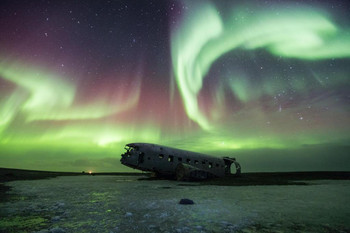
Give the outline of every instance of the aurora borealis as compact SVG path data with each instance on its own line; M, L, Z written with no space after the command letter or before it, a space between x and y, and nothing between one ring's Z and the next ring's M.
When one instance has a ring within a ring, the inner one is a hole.
M236 156L245 171L328 170L350 170L350 120L350 15L350 5L343 1L105 1L0 1L0 167L66 171L127 171L119 162L124 145L131 142L144 142L161 144L221 156Z

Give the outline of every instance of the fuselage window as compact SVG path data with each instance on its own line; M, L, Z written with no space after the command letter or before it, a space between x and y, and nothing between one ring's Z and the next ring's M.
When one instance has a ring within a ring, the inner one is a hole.
M195 160L194 163L197 164L199 163L198 160Z
M163 159L164 157L164 155L163 154L159 154L159 159Z
M189 163L192 161L190 159L186 159L186 162Z
M205 165L205 161L202 161L202 164Z
M208 167L211 168L213 167L213 164L211 163L209 163Z
M174 156L170 155L168 157L168 162L173 162L174 158Z
M180 158L179 156L178 161L181 162L182 160L181 156Z

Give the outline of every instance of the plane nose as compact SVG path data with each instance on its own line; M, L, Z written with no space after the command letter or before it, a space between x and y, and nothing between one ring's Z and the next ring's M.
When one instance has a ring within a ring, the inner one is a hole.
M120 158L121 163L124 163L125 159L125 154L121 154L121 160Z

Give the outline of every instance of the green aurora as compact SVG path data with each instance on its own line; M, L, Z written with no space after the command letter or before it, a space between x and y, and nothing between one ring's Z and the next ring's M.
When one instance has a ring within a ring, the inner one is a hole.
M73 67L63 71L45 60L30 60L21 54L25 49L11 52L4 40L0 41L0 62L0 167L66 171L130 171L118 163L125 143L136 142L156 143L221 156L236 156L246 171L317 170L349 170L350 114L349 110L350 40L349 17L341 18L330 9L322 5L277 4L272 7L263 7L250 3L195 2L187 1L182 6L183 10L171 27L170 40L158 43L170 44L168 60L172 67L152 73L136 65L127 71L102 71L93 81ZM142 55L137 52L130 52L131 60ZM103 34L97 44L104 44ZM38 52L46 54L44 49ZM158 63L153 67L162 67Z
M217 10L212 5L208 4L193 8L197 9L186 16L184 22L174 34L172 42L172 54L177 83L183 99L188 117L197 122L203 129L210 129L211 125L199 109L197 101L197 96L202 87L204 79L213 63L223 55L234 49L242 49L251 50L263 48L275 56L305 60L316 60L335 58L345 58L350 56L350 39L349 32L339 28L331 22L325 14L314 9L293 8L283 9L274 9L279 13L271 16L273 12L256 9L249 9L256 14L249 14L245 8L235 10L226 22L222 20ZM246 102L255 94L249 92L244 79L239 77L230 83L233 91L241 101ZM262 94L275 94L283 87L277 84L274 90L272 83L267 83L267 90L263 90ZM296 82L294 88L299 88ZM299 85L304 86L305 82Z

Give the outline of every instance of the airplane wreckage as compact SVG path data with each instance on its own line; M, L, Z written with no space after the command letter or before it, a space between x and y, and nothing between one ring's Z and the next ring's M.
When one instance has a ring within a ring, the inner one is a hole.
M236 169L236 176L240 175L241 171L241 166L234 158L224 157L220 158L194 152L172 148L164 146L146 143L130 143L125 146L126 152L121 155L121 162L122 164L135 169L152 172L159 177L170 177L175 178L178 180L202 180L217 177L223 177L231 174L231 165L234 164Z

